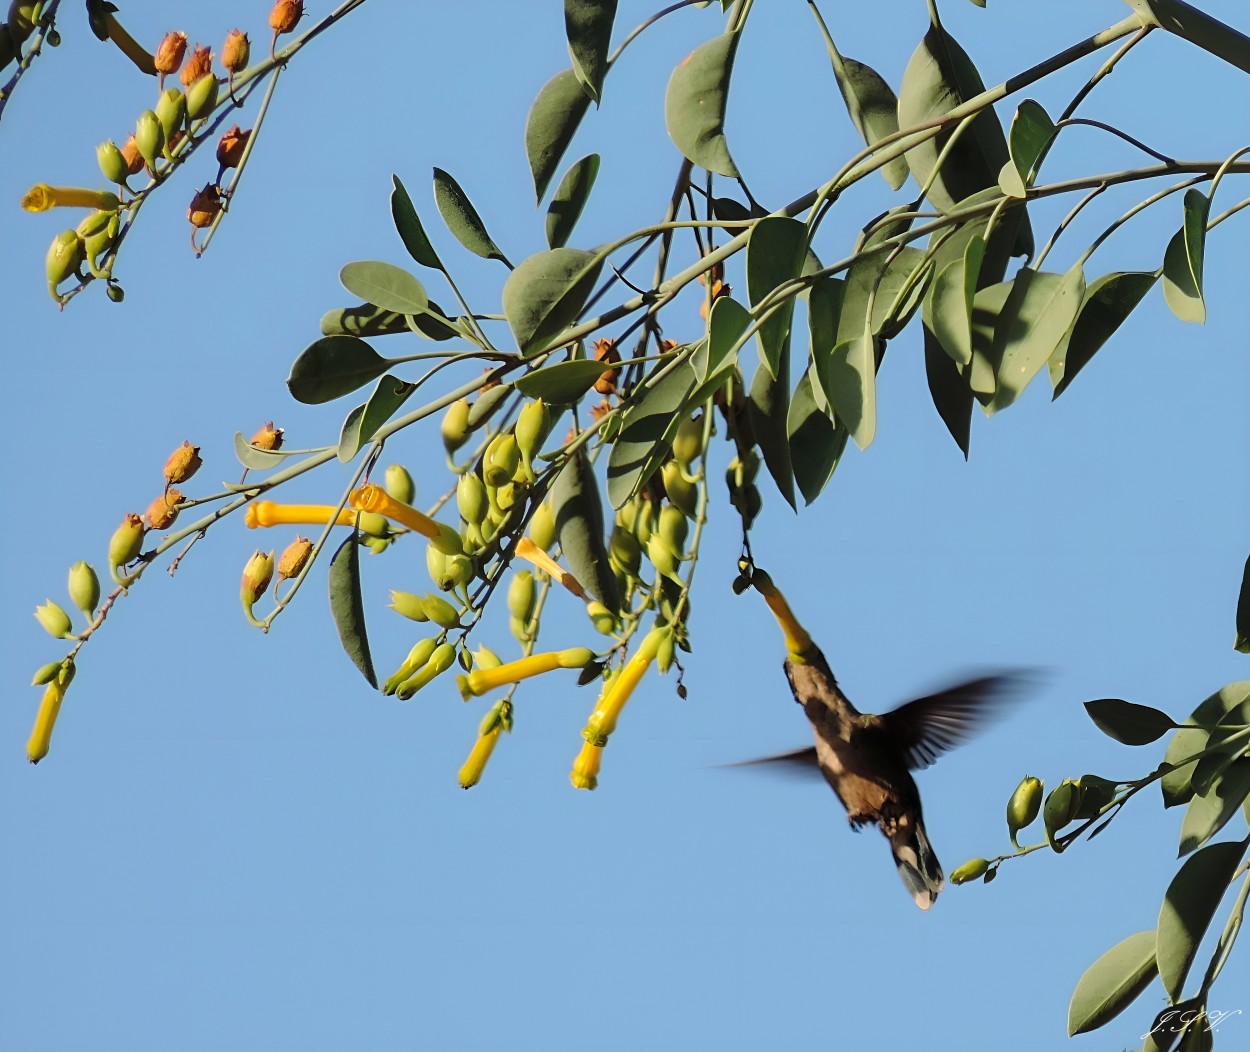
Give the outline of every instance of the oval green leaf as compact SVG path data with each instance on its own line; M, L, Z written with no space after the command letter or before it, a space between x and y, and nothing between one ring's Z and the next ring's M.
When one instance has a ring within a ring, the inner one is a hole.
M965 367L971 363L973 355L971 321L972 309L987 242L978 234L973 234L968 240L962 253L943 268L929 288L925 316L940 345L958 366Z
M861 450L866 449L875 436L876 422L876 378L875 341L870 331L866 330L854 339L841 342L830 352L816 357L817 372L826 397L834 412L837 421L845 427Z
M602 84L608 68L608 51L617 4L616 0L565 0L564 5L566 34L574 72L585 93L597 104L601 101Z
M1232 761L1202 792L1195 794L1189 803L1182 824L1179 853L1183 856L1203 845L1222 828L1243 804L1250 792L1250 756Z
M384 425L404 403L416 389L418 385L401 380L389 373L382 377L374 391L359 413L350 415L342 430L337 454L340 462L347 463L354 459L364 445L372 440L378 429Z
M1174 735L1165 754L1165 761L1172 769L1162 776L1160 783L1165 808L1185 803L1193 796L1192 778L1196 764L1182 762L1206 748L1213 728L1232 710L1250 699L1250 681L1237 681L1220 689L1202 702Z
M291 394L297 401L307 404L318 404L331 401L360 388L384 373L392 362L377 354L369 344L353 335L324 336L307 347L294 362L286 382Z
M370 303L350 307L333 309L322 315L320 329L323 335L340 335L347 334L364 338L417 331L419 335L432 340L441 341L463 335L457 326L432 299L424 312L410 315L384 310Z
M1118 699L1109 698L1086 702L1084 706L1090 718L1100 730L1118 742L1133 746L1150 744L1178 726L1168 715L1154 708Z
M398 233L411 257L422 266L446 272L429 240L406 188L397 175L392 175L393 189L390 199L392 217Z
M1209 199L1198 189L1190 189L1185 193L1183 226L1170 241L1166 251L1163 266L1163 286L1166 304L1180 320L1201 324L1207 319L1203 293L1203 274L1207 218L1209 209Z
M378 685L372 662L365 622L359 575L359 547L354 530L337 550L331 560L328 575L330 608L343 648L370 685L376 690Z
M593 253L570 248L558 248L532 255L521 262L508 277L502 292L503 310L522 354L527 355L546 347L549 341L574 322L589 296L602 265L603 258Z
M551 404L566 404L578 401L590 389L605 370L605 365L601 362L586 360L576 360L563 362L530 372L514 381L514 387L529 398L541 398Z
M683 418L681 411L697 381L693 369L684 362L642 392L637 402L625 412L622 428L609 453L607 472L608 500L613 507L620 508L648 481L668 455L673 440Z
M848 433L844 427L835 424L825 409L826 402L818 401L819 384L813 380L813 370L808 369L799 381L791 398L787 426L793 475L806 504L811 504L819 495L832 477L846 445Z
M1058 344L1049 364L1055 399L1065 390L1151 289L1158 277L1158 273L1144 272L1114 272L1100 277L1087 287L1077 318L1066 337Z
M668 83L665 102L665 120L669 136L682 154L693 163L711 172L731 178L739 178L739 173L732 159L724 133L725 111L733 65L740 34L726 33L699 46L675 68Z
M511 269L510 262L490 237L480 216L461 187L450 174L436 167L433 172L435 198L437 207L449 230L463 246L471 252L484 258L499 260Z
M1001 170L998 182L1005 194L1016 198L1024 198L1055 135L1055 125L1043 107L1033 99L1026 99L1018 107L1008 135L1009 160Z
M783 284L799 276L805 259L807 234L806 226L795 219L771 216L758 221L750 232L746 252L746 270L749 298L754 310L767 295ZM781 356L788 345L794 300L793 296L759 325L756 333L761 361L772 376L776 377Z
M525 131L526 152L535 187L536 200L541 200L589 106L590 100L573 69L566 69L552 77L540 90L528 114Z
M932 401L945 426L967 460L969 454L971 418L973 395L958 366L944 349L926 318L923 328L926 378Z
M284 460L291 455L303 455L304 451L293 451L262 450L250 444L241 432L236 432L234 439L234 452L241 465L250 470L268 470L281 466Z
M581 215L595 182L600 167L600 156L595 152L576 161L560 182L547 210L545 229L547 241L551 249L564 246Z
M794 492L794 479L790 451L790 438L788 430L790 387L790 356L785 352L779 363L777 376L773 378L762 364L756 369L748 399L748 413L752 429L768 470L782 496L793 509L797 510Z
M709 336L696 349L691 361L700 385L736 362L739 342L751 321L750 312L730 296L721 296L713 302L709 317Z
M1070 1003L1068 1017L1068 1037L1098 1029L1115 1017L1145 990L1157 973L1155 952L1156 934L1152 929L1136 933L1111 948L1089 967L1078 982Z
M603 507L592 467L583 447L574 454L553 483L550 498L562 553L572 573L588 592L615 613L619 608L619 597L615 575L609 562L605 540Z
M428 303L428 297L424 288L416 277L399 267L380 261L356 261L344 265L340 272L340 280L345 289L383 310L408 315L424 311Z

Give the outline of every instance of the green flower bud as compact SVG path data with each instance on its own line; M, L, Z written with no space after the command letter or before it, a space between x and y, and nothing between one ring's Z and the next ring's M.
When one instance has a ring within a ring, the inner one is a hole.
M703 426L701 418L686 418L681 424L673 443L673 456L680 465L686 467L703 452L702 444L703 436Z
M952 884L959 885L979 878L985 875L990 865L988 860L983 858L974 858L963 863L952 872L950 879Z
M453 453L466 443L469 436L468 420L470 407L467 399L462 398L448 407L441 424L441 432L445 448L449 455Z
M402 465L392 464L387 467L384 477L384 488L391 497L402 503L412 505L416 496L415 484L410 474Z
M60 674L63 664L63 659L48 662L48 663L40 667L36 672L31 682L31 686L41 686L51 682Z
M460 614L450 603L438 596L430 594L420 598L426 614L431 621L444 628L458 627Z
M391 600L389 607L402 616L417 622L426 622L430 620L422 597L415 594L391 589L390 596Z
M135 144L149 169L155 170L156 162L165 145L165 135L162 122L153 110L145 110L140 115L136 123L135 136Z
M674 459L664 463L661 476L665 491L670 502L688 518L694 518L697 512L698 490L696 484L687 478L679 464Z
M436 647L427 663L411 677L398 686L395 693L402 700L408 700L419 690L449 668L455 662L456 656L455 647L445 642Z
M609 560L612 567L627 575L637 576L641 565L641 549L635 535L622 526L614 526L609 542Z
M46 259L46 274L49 290L54 298L58 298L56 288L62 281L76 274L84 258L85 246L75 230L64 230L56 236L49 248Z
M658 643L655 659L658 671L662 674L666 674L672 666L675 655L675 640L674 633L670 631L665 633Z
M520 455L515 434L505 432L496 436L488 445L483 460L483 479L488 486L500 487L511 481L520 464Z
M1037 817L1041 806L1043 791L1043 783L1038 778L1029 776L1023 779L1011 796L1007 806L1006 815L1009 835L1014 846L1019 847L1017 840L1017 833L1031 824Z
M529 639L529 622L515 617L509 617L509 628L511 633L516 640L524 645Z
M1047 796L1043 809L1043 818L1048 842L1055 847L1055 834L1074 818L1080 806L1080 788L1073 780L1065 780Z
M584 668L594 660L595 656L593 651L585 647L576 647L563 650L558 653L558 661L559 667L565 669Z
M447 556L431 543L426 549L427 569L434 584L442 591L449 591L458 586L466 584L474 577L473 561L464 555Z
M70 567L68 575L68 594L75 606L83 612L89 622L94 618L94 613L100 597L100 582L94 569L84 561L78 561Z
M615 630L617 623L617 619L610 609L599 601L593 600L586 605L587 613L596 631L604 635L611 635Z
M35 608L34 615L44 629L55 638L74 639L70 617L59 605L49 599L42 605Z
M556 525L554 513L550 501L544 500L535 509L531 517L529 527L529 536L534 545L544 551L550 551L556 541Z
M209 73L200 77L188 88L186 98L186 114L189 120L196 121L207 117L216 105L218 93L218 82L215 76Z
M679 557L684 553L684 548L688 533L689 524L687 519L678 508L670 505L664 507L660 515L658 531L660 537L667 546Z
M108 547L108 561L112 577L120 583L117 570L133 561L140 554L144 532L142 516L132 513L126 515L120 525L110 539Z
M187 98L180 89L172 87L165 90L158 101L155 112L160 123L164 141L163 145L165 156L169 156L170 141L176 133L181 130L186 122L187 112Z
M525 624L532 618L536 602L536 591L533 573L528 570L519 570L514 574L507 593L507 607L510 617Z
M489 507L486 485L476 473L469 471L460 477L457 486L457 505L461 516L467 524L479 525L485 520Z
M515 428L515 434L522 467L529 482L535 481L536 475L532 467L532 460L539 452L552 427L551 415L544 401L540 398L526 404L519 414Z
M478 649L474 653L474 667L479 669L486 670L499 667L503 662L494 652L484 645L479 645Z
M113 140L107 140L97 146L97 160L101 171L106 179L110 182L125 186L129 173L129 167L120 149Z
M647 544L647 555L649 560L653 565L658 573L664 576L676 576L679 563L677 554L667 545L659 533L654 533Z
M387 696L394 695L399 686L416 672L427 664L438 644L436 638L428 638L420 641L412 647L408 655L396 671L383 684L381 689L383 694Z

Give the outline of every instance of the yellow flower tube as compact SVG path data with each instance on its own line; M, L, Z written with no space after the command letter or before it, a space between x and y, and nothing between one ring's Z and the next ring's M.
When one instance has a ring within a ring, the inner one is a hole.
M771 578L765 571L755 568L751 581L752 585L764 598L782 630L787 648L792 657L801 660L806 652L812 647L812 640L809 634L797 620L784 597L776 587Z
M589 598L578 580L569 572L563 569L556 560L526 536L518 540L515 549L515 555L527 561L559 582L571 593L585 601Z
M661 643L671 629L665 628L654 628L644 639L635 655L625 666L620 673L606 688L595 709L592 713L583 732L586 741L600 747L606 745L608 737L615 729L617 721L622 710L656 656Z
M448 555L463 554L463 545L459 534L451 528L432 519L416 509L391 497L382 486L367 484L349 494L349 503L357 510L378 514L397 522L428 538L441 551Z
M108 36L124 55L130 59L140 71L148 75L156 76L157 72L153 55L147 51L124 29L111 12L106 12L104 18Z
M585 742L573 765L570 775L570 781L575 789L594 790L597 786L597 777L600 767L602 751L602 747Z
M32 731L27 744L27 755L30 763L37 764L47 755L53 731L65 693L74 673L74 665L70 663L62 667L57 675L46 685Z
M478 737L468 757L458 773L460 788L468 789L477 784L489 759L493 752L502 731L511 731L512 721L512 705L506 701L501 701L490 710L480 724Z
M108 212L118 210L120 203L118 197L110 191L98 191L80 188L55 187L41 182L30 188L21 200L21 207L28 212L42 212L58 207L84 207Z
M266 501L257 501L248 505L245 514L245 523L248 528L269 527L285 525L326 524L333 520L336 525L351 525L356 522L357 512L349 507L338 510L328 505L289 505Z
M560 651L539 653L491 668L476 668L472 672L456 677L463 700L481 695L499 687L519 682L524 679L543 674L559 668L584 668L595 656L589 648L577 647Z

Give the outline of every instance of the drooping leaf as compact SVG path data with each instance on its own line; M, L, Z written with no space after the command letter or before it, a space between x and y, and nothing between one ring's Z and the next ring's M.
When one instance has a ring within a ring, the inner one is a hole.
M427 309L419 314L409 315L381 309L369 303L351 307L333 309L322 315L320 329L323 335L348 335L366 337L411 333L414 326L419 334L429 339L440 341L462 335L455 322L451 321L439 306L432 300L427 303Z
M1001 345L996 345L995 338L1000 316L1004 311L1013 288L1013 281L998 283L979 289L974 297L971 324L973 355L971 364L963 370L964 377L975 398L984 406L992 400L996 391L1000 362L997 356L1001 351Z
M768 217L758 221L749 234L746 252L746 267L748 290L753 313L763 299L781 285L798 277L804 262L807 236L806 225L794 219L782 217ZM781 357L789 339L794 299L790 299L761 323L756 333L761 361L771 376L776 377Z
M1025 99L1018 108L1008 134L1009 159L1000 171L998 182L1004 193L1014 198L1024 198L1035 174L1052 142L1056 131L1054 123L1041 105L1032 99Z
M731 178L739 178L739 173L732 159L724 133L725 111L733 65L739 38L739 33L725 33L697 47L672 73L666 92L665 117L668 134L683 156L704 169Z
M847 272L838 323L838 342L844 342L858 337L868 322L869 303L873 313L870 322L872 333L889 340L905 326L919 302L918 286L923 292L920 269L926 265L924 253L917 249L906 247L896 251L884 252L855 261Z
M234 452L241 465L250 470L270 470L282 465L285 459L292 455L301 455L302 451L263 450L251 445L244 436L242 432L236 432L234 439Z
M1068 1017L1068 1037L1088 1032L1104 1025L1116 1016L1143 992L1158 973L1155 954L1156 934L1152 929L1136 933L1111 948L1089 967L1078 982L1070 1003Z
M379 356L368 343L354 336L342 335L321 337L302 351L293 364L286 382L291 394L297 401L307 404L318 404L331 401L361 387L383 374L391 364L390 360Z
M515 381L514 387L529 398L541 398L552 404L565 404L577 401L590 389L605 370L604 363L583 359L557 363L526 374Z
M1185 759L1200 752L1206 747L1212 731L1229 712L1250 699L1250 681L1238 681L1227 685L1203 700L1172 738L1165 754L1165 761L1172 769L1162 776L1160 783L1165 808L1189 802L1194 792L1192 778L1195 768L1195 762L1184 763Z
M547 210L545 229L548 244L552 249L564 246L572 232L593 188L600 167L600 156L595 152L576 161L560 182Z
M344 265L340 272L340 281L348 291L381 309L407 315L419 313L427 309L428 297L424 288L416 277L399 267L380 261L356 261Z
M461 187L450 174L436 167L433 171L435 202L449 230L463 246L471 252L484 258L499 260L511 269L511 264L489 235L480 216Z
M407 250L414 260L422 266L445 272L445 269L427 236L411 198L402 182L397 175L392 175L393 189L390 199L392 216L397 230Z
M853 124L867 145L872 146L881 140L897 133L899 129L897 98L884 79L868 65L840 54L818 9L812 2L811 9L821 29L838 85ZM895 157L879 170L892 189L898 190L906 180L909 170L905 157Z
M1057 346L1049 364L1055 399L1064 392L1079 373L1124 321L1155 283L1159 274L1147 272L1114 272L1100 277L1087 287L1078 315L1067 335Z
M783 353L778 366L778 375L774 378L762 364L756 369L748 398L748 417L767 468L779 491L793 509L797 510L794 492L794 482L787 425L789 414L790 382L790 356L787 348Z
M550 498L562 553L572 573L588 592L614 612L619 609L619 597L615 575L609 562L605 538L603 507L593 469L583 447L575 453L553 483Z
M837 344L842 309L846 288L845 280L837 277L827 277L810 286L808 302L808 311L810 342L813 355L830 353Z
M945 351L926 319L923 327L926 376L931 398L944 424L966 458L969 453L973 392L960 374L958 366Z
M574 72L586 94L597 104L601 101L602 84L608 68L607 60L613 24L617 6L616 0L564 0L566 34Z
M1202 792L1196 792L1189 802L1182 824L1179 854L1183 856L1201 846L1217 833L1242 806L1250 791L1250 756L1244 756L1229 764L1218 777L1212 779Z
M572 68L556 73L540 90L527 116L525 135L526 152L535 187L536 200L540 202L591 102Z
M1236 611L1236 633L1234 646L1237 651L1244 653L1250 653L1250 557L1248 557L1244 570Z
M1150 744L1178 726L1166 713L1153 708L1119 699L1109 698L1086 702L1084 706L1090 718L1100 730L1118 742L1133 746Z
M682 419L679 410L685 405L696 382L694 370L684 362L646 389L638 400L625 414L621 430L609 454L607 473L609 503L616 508L621 507L650 479L667 455Z
M1202 324L1207 319L1203 293L1203 274L1207 219L1210 201L1201 191L1192 188L1185 193L1183 226L1170 241L1166 251L1163 266L1163 287L1166 304L1180 320Z
M542 349L555 336L575 321L591 292L604 258L590 252L565 247L537 253L526 258L509 275L502 292L503 310L522 354L526 355Z
M871 332L866 328L857 338L841 342L829 353L816 358L817 372L826 397L833 408L836 419L849 433L861 450L867 448L875 436L876 424L876 366L874 342Z
M691 360L699 383L703 383L731 364L730 359L736 360L737 354L730 355L751 321L750 313L732 297L723 295L713 302L709 317L709 335L707 340L697 348Z
M793 473L800 492L807 504L811 504L819 495L832 476L846 445L848 434L845 428L835 424L822 404L818 404L815 393L820 385L813 380L813 370L806 370L797 385L791 399L787 424Z
M1169 885L1159 915L1156 953L1159 973L1170 998L1175 1002L1180 999L1185 981L1199 946L1249 844L1249 839L1208 845L1187 859Z
M985 240L977 233L970 238L963 253L944 267L930 286L927 297L925 317L939 344L958 366L967 367L972 360L971 314L985 248Z
M354 531L337 549L331 560L328 573L329 597L332 616L343 648L369 684L376 690L378 685L372 662L365 621L359 574L359 548Z
M356 418L349 417L350 425L345 425L341 434L338 450L338 459L346 464L354 459L364 445L372 440L378 429L388 421L416 389L416 385L388 374L383 376Z

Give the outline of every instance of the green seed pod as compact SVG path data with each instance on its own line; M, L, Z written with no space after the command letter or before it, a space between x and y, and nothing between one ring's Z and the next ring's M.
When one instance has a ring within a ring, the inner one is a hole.
M979 878L985 875L990 865L988 860L983 858L974 858L963 863L952 872L950 878L952 884L959 885Z
M483 479L488 486L500 487L511 481L520 463L520 455L515 435L510 432L505 432L496 436L488 445L483 460Z
M120 303L124 301L125 295L124 289L120 285L110 281L106 287L106 295L111 302Z
M519 414L515 428L515 435L525 479L531 483L537 479L532 467L532 460L538 454L552 427L551 413L543 400L540 398L526 404Z
M390 594L391 600L389 607L402 616L420 623L430 620L422 597L415 594L396 590L391 590Z
M617 623L617 618L604 604L593 600L586 605L587 613L595 630L604 635L611 635L615 630Z
M679 464L674 459L664 463L661 476L665 491L671 504L682 512L687 518L694 518L697 512L698 490L696 484L687 478Z
M162 123L155 112L146 109L140 115L136 123L135 136L135 145L150 170L154 170L158 158L165 146L165 136Z
M120 149L113 140L106 140L97 147L97 160L101 171L106 179L110 182L125 186L129 175L129 167Z
M457 484L457 505L461 516L465 522L471 525L480 525L486 517L489 508L486 487L481 478L475 472L469 471L461 476Z
M554 546L556 539L556 524L553 510L549 501L543 500L535 509L530 520L529 529L529 535L532 542L541 550L548 551Z
M384 489L394 499L405 504L412 505L416 496L415 483L407 469L398 464L391 464L386 468L384 476Z
M140 554L144 532L143 520L141 516L133 513L125 516L122 523L110 538L108 549L108 561L112 575L117 580L117 570L131 562Z
M519 570L514 574L507 593L507 608L512 618L527 624L533 616L536 600L536 589L533 573L528 570Z
M641 563L641 548L635 536L624 527L619 525L614 527L610 536L608 550L609 560L613 568L627 575L637 576Z
M1065 780L1047 796L1043 809L1043 818L1048 842L1055 847L1055 834L1072 820L1080 807L1080 788L1073 780Z
M481 530L478 526L469 524L464 527L463 546L465 554L470 555L474 555L484 547L486 542Z
M1009 835L1013 845L1018 848L1017 835L1019 831L1027 827L1037 818L1041 805L1043 793L1043 784L1039 778L1029 776L1024 778L1013 793L1007 805L1006 814Z
M470 408L467 399L461 398L448 407L441 424L441 432L445 448L449 456L465 444L469 436L468 420Z
M677 554L667 545L659 533L654 533L647 544L647 557L660 575L665 576L672 576L676 575L679 563Z
M703 430L702 417L684 419L679 427L673 443L673 455L675 460L685 468L702 453Z
M513 616L509 618L509 628L511 633L516 640L524 645L529 639L529 623Z
M76 274L84 258L85 248L82 240L75 230L64 230L56 236L49 248L46 259L46 273L49 290L53 296L57 297L56 288L61 282Z
M48 662L48 663L40 667L36 672L31 682L31 686L41 686L51 682L58 676L62 668L63 663L63 659Z
M393 695L402 683L427 664L437 646L437 638L430 638L422 640L415 644L399 667L384 683L382 687L382 694L389 696Z
M651 501L636 497L636 506L632 529L635 537L640 545L644 547L649 543L656 526L656 517L655 506Z
M84 561L78 561L69 568L67 588L69 596L74 605L83 612L89 622L93 620L96 607L98 605L101 591L98 576L92 567Z
M370 550L371 554L375 555L380 554L389 548L392 542L390 538L374 537L365 537L363 542Z
M432 545L427 545L426 555L428 571L433 582L440 590L446 592L473 579L473 562L465 555L448 556Z
M181 130L186 122L187 112L187 98L180 89L171 87L165 89L157 103L155 113L160 123L163 136L163 148L167 158L169 155L169 144L175 133Z
M207 117L216 105L218 94L218 81L212 73L206 73L199 78L187 89L186 102L186 113L189 120L197 121Z
M669 505L664 507L660 514L658 533L663 542L679 557L683 554L688 533L689 523L685 515L676 507Z
M463 539L459 532L445 524L438 523L438 536L431 539L431 543L448 555L464 554Z
M44 604L37 606L33 615L48 634L56 638L74 638L70 616L57 604L49 599Z
M422 597L421 601L426 614L431 621L444 628L458 627L460 614L450 603L438 596L430 594Z
M660 640L655 654L656 667L661 674L666 674L670 669L673 663L675 655L675 637L672 631L665 633Z
M360 512L358 519L359 530L373 537L386 538L391 535L391 528L388 520L380 514L371 512Z
M502 513L508 512L515 505L518 495L517 485L513 482L509 482L503 485L488 491L488 500L493 502L493 510L497 510L500 514L500 522L504 517Z

